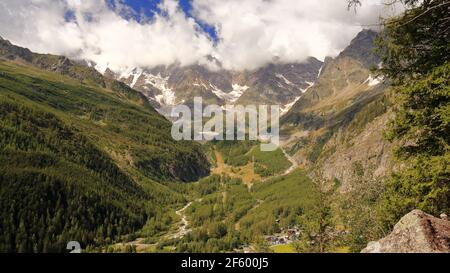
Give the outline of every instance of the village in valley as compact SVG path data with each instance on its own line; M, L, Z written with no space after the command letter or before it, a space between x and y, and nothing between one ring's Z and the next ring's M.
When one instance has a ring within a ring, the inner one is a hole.
M265 238L266 242L273 246L278 245L283 245L290 244L297 240L299 237L301 233L301 231L298 227L294 227L294 228L283 230L285 229L281 229L281 232L273 235L265 236Z
M276 252L294 252L294 249L292 245L295 242L300 238L302 230L297 226L287 229L281 228L281 232L270 235L264 236L264 243ZM239 249L235 249L234 251L240 253L252 253L256 252L254 244L249 246L245 246ZM285 246L286 248L281 249L282 246Z

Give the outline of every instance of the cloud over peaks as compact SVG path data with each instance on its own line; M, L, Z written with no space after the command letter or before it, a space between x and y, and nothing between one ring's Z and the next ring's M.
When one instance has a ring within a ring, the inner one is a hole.
M381 5L380 0L367 0L359 12L347 11L346 0L192 0L192 14L196 19L186 15L176 0L162 0L153 17L146 20L135 20L123 14L134 12L120 0L114 0L114 9L106 1L93 0L1 0L0 5L0 35L12 42L38 52L66 55L71 57L91 60L118 70L134 67L149 67L179 63L183 65L208 64L208 56L213 56L222 62L225 68L239 70L256 68L275 60L282 62L301 62L309 56L320 58L331 55L335 55L346 46L353 37L366 25L375 24L380 16L385 16L396 12ZM197 21L216 27L218 42L212 41L208 34L204 32Z

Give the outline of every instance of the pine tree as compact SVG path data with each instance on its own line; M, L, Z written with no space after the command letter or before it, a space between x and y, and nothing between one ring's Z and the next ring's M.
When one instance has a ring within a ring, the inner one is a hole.
M378 49L383 61L383 65L379 72L387 78L393 85L393 97L395 116L387 135L389 139L399 144L395 152L396 157L403 167L400 172L395 173L387 184L383 212L386 225L390 228L403 215L413 209L418 208L432 214L438 214L442 212L450 212L450 58L450 17L448 13L450 6L450 1L446 0L407 0L403 2L407 10L400 16L384 21L378 44Z

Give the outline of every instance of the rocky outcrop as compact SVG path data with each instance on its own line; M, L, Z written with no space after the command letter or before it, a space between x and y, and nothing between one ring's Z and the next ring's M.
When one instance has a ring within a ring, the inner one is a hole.
M1 37L0 38L0 59L5 59L12 60L18 57L28 62L31 62L33 57L33 53L29 50L25 48L18 47L12 44L7 40L6 40Z
M351 42L351 44L338 56L342 57L346 56L355 59L359 60L366 68L371 68L378 65L381 61L381 59L372 49L375 43L378 33L374 31L369 29L365 29L358 34Z
M13 60L18 60L32 65L40 69L64 75L80 81L80 82L92 84L103 88L107 87L107 81L111 82L111 80L105 78L97 71L93 68L79 62L74 61L64 56L60 56L48 54L39 54L31 52L29 49L20 47L13 44L9 41L5 40L0 37L0 59Z
M427 214L419 210L414 210L402 218L395 226L391 234L381 240L374 242L370 242L366 248L362 250L362 253L450 253L450 222L446 216L442 215L440 219Z
M340 181L339 192L344 193L354 190L363 180L372 181L382 181L392 170L392 148L393 144L386 140L383 136L387 125L393 113L387 112L367 124L360 133L354 126L338 131L323 148L325 156L319 160L315 166L320 172L322 179L326 181ZM335 151L331 155L326 155L327 151ZM361 112L363 115L367 112Z

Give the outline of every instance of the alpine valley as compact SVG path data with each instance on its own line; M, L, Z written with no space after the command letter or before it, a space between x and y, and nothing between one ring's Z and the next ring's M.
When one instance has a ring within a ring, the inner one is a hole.
M385 137L396 110L393 82L380 73L385 64L376 49L377 32L366 29L359 33L339 55L320 61L312 56L299 63L284 63L276 61L254 70L233 71L224 69L217 59L215 70L201 65L182 66L176 63L168 66L132 67L119 72L88 60L75 60L62 56L34 53L0 38L0 252L65 252L68 241L79 241L84 252L176 252L187 253L222 252L359 252L370 242L386 236L405 211L390 218L382 213L386 190L393 173L406 165L396 155L398 140ZM194 97L203 97L203 104L232 105L281 105L281 146L273 152L262 152L258 141L176 141L172 139L170 113L173 106L193 104ZM195 264L189 260L187 266L214 267L211 263ZM448 87L448 78L437 83ZM448 69L437 72L448 75Z

